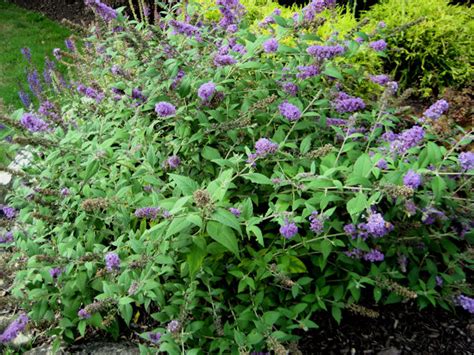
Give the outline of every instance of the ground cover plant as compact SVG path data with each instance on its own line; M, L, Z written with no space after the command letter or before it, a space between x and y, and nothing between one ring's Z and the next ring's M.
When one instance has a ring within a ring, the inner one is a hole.
M62 26L50 20L39 14L28 11L2 0L0 3L0 31L2 35L0 39L0 43L2 50L0 57L0 96L5 105L11 105L19 108L22 104L17 92L21 90L19 85L24 83L27 75L26 70L28 66L28 62L19 55L20 51L26 47L30 48L31 60L31 67L37 68L40 77L43 71L46 56L50 56L53 48L58 47L65 48L64 40L70 35L70 31ZM23 90L28 91L27 85L23 85Z
M328 312L339 322L345 309L372 316L370 305L416 299L420 308L435 307L474 312L468 269L472 268L472 183L474 155L469 149L473 133L458 126L446 128L449 103L438 99L419 117L407 115L398 102L397 83L384 74L354 63L352 57L366 53L382 55L388 46L382 36L384 23L370 33L360 32L358 24L342 38L333 32L324 37L316 35L318 26L336 16L334 1L315 0L290 19L275 14L267 22L268 34L256 34L245 17L245 8L236 0L217 0L218 22L208 20L193 3L168 9L157 26L131 21L98 0L86 0L99 19L87 38L83 49L53 50L57 60L75 68L64 85L53 69L50 92L35 109L19 110L3 118L2 138L11 137L11 150L27 144L35 159L18 174L7 205L2 206L2 245L10 254L11 263L3 267L17 270L12 295L25 311L0 337L6 344L30 322L56 338L55 345L99 332L114 336L140 334L142 353L245 353L271 350L281 354L318 323L318 312Z
M386 39L391 48L385 61L386 69L399 80L400 84L404 87L412 86L418 88L421 94L426 97L437 94L447 87L457 87L471 83L473 79L474 47L472 43L472 34L474 30L474 8L470 5L455 5L446 0L432 0L417 2L402 0L383 0L361 16L366 16L372 20L373 24L383 20L389 29L404 27L408 24L416 24L395 32Z

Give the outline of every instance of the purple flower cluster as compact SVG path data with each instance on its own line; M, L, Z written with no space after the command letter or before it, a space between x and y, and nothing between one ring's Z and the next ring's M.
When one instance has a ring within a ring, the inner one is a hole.
M469 313L474 314L474 299L464 295L459 295L457 299L458 304L464 309L469 312Z
M230 210L229 211L236 217L239 218L241 214L241 213L240 209L232 207L228 209Z
M26 47L22 48L20 50L25 59L29 62L31 62L31 53L30 48Z
M120 260L119 256L115 253L114 252L110 252L105 255L105 259L106 269L109 271L119 270L120 268Z
M364 240L371 236L374 238L379 238L384 236L393 230L393 225L385 221L383 217L380 213L375 213L371 212L368 217L366 223L361 223L356 226L352 224L344 225L344 232L353 238L360 237Z
M172 89L176 89L184 77L185 76L185 72L181 69L179 69L179 70L175 78L174 78L172 83L171 86Z
M459 154L458 160L461 167L462 171L468 171L472 169L474 169L474 153L472 152L463 152Z
M320 72L320 68L314 65L310 65L308 66L298 66L297 68L298 72L296 75L296 77L303 80L312 77L317 76Z
M373 83L378 84L383 86L383 85L387 84L390 80L389 76L384 74L379 74L381 75L370 75L370 79Z
M181 162L180 158L176 155L171 155L173 156L168 157L164 164L165 168L170 169L174 169L178 168Z
M85 320L85 319L89 319L91 316L91 314L84 309L80 309L78 312L78 314L79 318Z
M204 102L209 102L212 98L216 92L216 85L211 81L201 85L198 90L198 97Z
M83 84L79 84L77 87L77 91L83 95L95 100L99 104L105 97L104 93L101 92L91 87L87 87Z
M420 175L416 173L412 170L411 169L404 175L403 180L404 185L412 188L413 189L417 189L421 184L421 175Z
M275 24L275 20L273 16L273 15L280 16L281 14L281 10L277 8L273 11L272 15L268 16L262 21L259 23L259 27L266 27L271 24Z
M378 250L376 249L371 249L371 250L363 255L363 259L367 261L374 262L379 261L383 261L384 259L384 254Z
M446 100L442 99L436 102L432 105L425 111L424 110L423 116L432 120L436 120L440 118L449 108L449 104Z
M387 43L385 42L386 41L382 39L380 40L369 43L369 46L376 51L384 51L387 47Z
M278 41L274 38L270 38L272 39L269 39L263 43L263 48L266 53L273 53L277 51L279 46L279 45Z
M177 333L181 328L181 323L177 320L173 320L169 322L167 326L167 330L171 333Z
M317 14L321 13L324 9L329 8L334 6L336 2L335 0L312 0L308 5L303 8L303 13L304 21L308 22L312 22L315 18Z
M161 208L159 207L144 207L136 210L134 214L138 218L143 218L153 220L157 219L160 212L161 212Z
M149 340L153 343L158 344L160 340L162 335L160 332L155 332L157 333L148 333Z
M0 236L0 244L10 243L14 241L13 234L11 231L7 231L3 236Z
M392 135L389 140L391 141L390 148L392 152L397 152L402 154L411 148L416 146L423 140L425 133L422 127L418 126L413 126L412 128L408 129L397 135Z
M346 126L348 123L348 121L340 118L326 118L326 126Z
M16 217L17 213L16 209L7 205L0 205L0 213L1 211L0 217L4 217L7 219L13 219Z
M55 122L60 122L61 118L57 112L58 110L56 106L52 103L51 102L46 100L47 101L43 101L38 109L38 113L50 119Z
M53 55L58 61L61 60L62 56L61 55L61 49L59 48L54 48L52 54L53 52Z
M447 219L447 218L444 212L440 211L433 207L427 207L429 208L424 208L422 211L422 216L421 220L424 224L429 225L433 224L437 221L442 221Z
M176 110L175 106L170 103L166 102L160 102L155 105L155 111L159 117L168 117L172 116L176 114Z
M40 98L42 94L43 90L43 88L41 84L40 77L38 71L35 69L28 71L27 76L27 80L29 87L31 91L36 97Z
M378 250L376 249L372 249L368 252L365 252L357 248L352 249L352 250L344 252L345 255L351 258L356 259L363 259L370 262L383 261L384 259L384 254Z
M50 276L54 279L58 278L62 273L62 269L57 267L55 268L53 268L49 270L49 272Z
M239 0L217 0L216 4L222 16L219 25L223 28L232 33L237 31L237 25L245 13L245 7L241 4Z
M132 94L131 92L132 99L136 100L142 103L146 101L147 99L147 97L142 93L140 89L136 88L135 88L133 89L132 90Z
M383 159L381 159L376 163L376 167L380 169L387 169L388 167L386 160L382 158Z
M85 4L88 6L91 6L104 21L109 22L116 19L117 17L117 13L114 9L103 3L99 0L85 0Z
M285 220L284 224L280 227L279 231L281 235L287 239L290 239L294 237L298 232L298 228L295 223Z
M31 132L43 132L48 130L49 128L48 124L43 120L35 115L31 113L25 113L20 120L20 124L25 128Z
M364 102L361 98L351 96L343 92L340 92L335 100L334 99L333 105L338 113L342 113L353 112L364 109L366 106Z
M29 320L26 314L22 313L21 315L8 326L0 336L0 343L7 343L11 341L17 337L19 333L20 333L25 329L27 324Z
M295 121L301 118L302 113L298 107L286 101L282 103L278 106L281 115L286 118L290 121Z
M338 55L340 55L344 53L345 52L345 48L343 46L339 45L327 45L329 46L321 45L314 45L307 48L307 53L320 60L329 59Z
M29 96L24 90L20 90L18 93L18 95L21 101L25 108L29 109L31 105L31 100Z
M170 20L169 23L172 26L173 30L173 34L181 34L185 35L189 37L194 37L196 40L201 41L201 36L199 28L195 26L188 24L188 23L175 20Z
M217 54L214 58L213 63L214 61L214 65L218 66L218 67L236 64L237 62L237 60L230 55L226 54Z
M310 216L309 218L310 224L310 228L315 234L319 234L323 232L324 228L324 216L320 215L319 216L317 211L313 211Z
M261 138L255 143L255 147L256 153L259 157L263 157L269 154L274 154L278 149L278 144L271 142L269 139L265 138Z
M296 96L299 90L299 87L295 84L291 82L283 82L281 85L284 92L291 96Z
M439 287L442 287L444 283L444 281L441 276L437 275L435 278L436 285Z
M77 49L76 48L75 42L71 38L67 38L65 41L66 48L70 51L72 52L76 52Z

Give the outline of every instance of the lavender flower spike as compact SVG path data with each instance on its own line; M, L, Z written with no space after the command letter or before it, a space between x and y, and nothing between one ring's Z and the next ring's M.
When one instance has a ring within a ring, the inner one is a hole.
M7 343L11 341L17 337L19 333L21 333L25 328L29 320L26 314L22 313L23 314L20 314L18 318L9 325L0 336L0 343Z
M49 128L48 124L44 121L38 117L31 113L25 113L20 120L20 124L24 127L31 132L43 132L48 130Z
M296 121L301 118L302 113L301 112L299 108L292 104L286 101L285 101L278 106L281 115L288 119L290 121Z
M155 112L161 117L168 117L172 116L176 114L176 110L175 106L167 102L160 102L155 105Z

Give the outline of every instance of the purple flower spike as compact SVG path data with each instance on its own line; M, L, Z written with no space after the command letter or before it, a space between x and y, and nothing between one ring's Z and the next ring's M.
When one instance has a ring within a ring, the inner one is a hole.
M439 100L428 108L423 114L423 116L432 120L436 120L440 118L449 108L449 104L446 100L442 99L443 100Z
M274 143L268 139L266 138L260 138L255 144L255 148L257 156L262 157L263 157L269 154L275 154L278 149L278 144Z
M263 48L266 53L273 53L277 51L279 46L278 42L276 39L272 38L263 43Z
M25 329L27 324L29 320L26 314L22 313L21 315L8 326L0 336L0 343L7 343L11 341L17 337L19 333L20 333Z
M307 53L319 60L329 59L338 55L340 55L344 53L345 52L345 48L343 46L339 45L329 46L319 45L315 45L307 48Z
M310 228L315 234L319 234L323 232L324 228L324 217L319 215L317 211L313 211L310 216L309 218L310 222Z
M417 189L421 184L421 175L420 175L416 173L412 170L409 170L405 175L403 179L403 181L404 185L412 188L413 189Z
M176 169L180 165L181 161L179 157L175 155L173 155L168 158L165 163L165 167L171 169Z
M278 106L281 115L288 119L290 121L296 121L301 118L302 113L298 107L286 101L285 101Z
M160 340L162 335L160 332L155 332L157 333L149 333L148 335L149 339L151 342L156 344L159 343Z
M80 309L78 312L78 314L79 318L84 320L85 319L89 319L91 316L90 312L89 314L85 309Z
M459 295L457 299L457 301L461 307L469 312L469 313L474 314L474 299L466 296L464 295Z
M458 160L461 167L462 171L468 171L472 169L474 169L474 153L470 152L463 152L459 154Z
M181 323L177 320L173 320L169 322L167 326L167 330L171 333L178 333L181 328Z
M105 259L106 267L108 271L120 270L120 259L116 253L110 252L106 254Z
M169 117L175 115L176 111L176 107L171 104L167 102L160 102L155 105L155 112L161 117Z
M145 208L140 208L136 210L134 214L138 218L143 218L152 220L157 219L158 216L161 211L161 207L143 207Z
M364 260L372 262L381 261L385 260L384 259L384 254L378 250L374 249L373 248L370 252L366 253L363 257Z
M370 43L369 46L376 51L384 51L387 47L387 43L384 41L386 40L380 39L382 40L375 41Z
M53 268L49 270L49 272L50 276L54 279L58 278L62 273L62 272L61 268L56 268L58 267L54 268Z
M241 214L241 211L237 208L235 208L231 207L230 209L229 207L229 211L236 217L239 218Z
M285 220L285 223L281 226L279 231L283 237L287 238L285 239L290 239L294 237L298 232L298 228L295 223Z
M333 103L334 107L338 113L348 113L353 112L364 109L365 105L364 101L360 98L351 96L341 91Z
M203 102L207 102L211 100L211 99L214 95L216 91L216 85L212 82L208 82L201 85L198 90L198 95L201 99Z

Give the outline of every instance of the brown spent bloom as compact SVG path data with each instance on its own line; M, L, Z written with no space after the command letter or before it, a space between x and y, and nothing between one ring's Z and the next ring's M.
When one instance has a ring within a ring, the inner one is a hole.
M271 336L269 336L266 340L267 346L273 351L275 355L287 355L287 351L284 346L273 337Z
M323 157L331 152L334 147L334 146L330 144L327 144L325 145L307 153L307 156L312 159L316 159L322 157Z
M352 303L352 304L347 305L346 308L350 310L353 313L361 315L366 317L373 318L377 318L381 315L376 311L357 304Z
M91 212L97 210L104 210L108 207L108 203L107 199L103 198L89 198L91 199L86 199L82 202L81 206L84 211Z
M210 206L211 204L211 198L209 192L206 190L200 189L195 191L193 195L194 201L197 207L201 208L205 208Z
M402 297L410 299L414 299L418 297L416 293L392 280L386 279L387 278L381 279L380 278L376 280L377 287L378 286L388 290Z
M383 191L389 196L395 198L399 197L406 198L413 196L414 192L413 188L412 188L408 186L402 185L387 184L383 186Z

